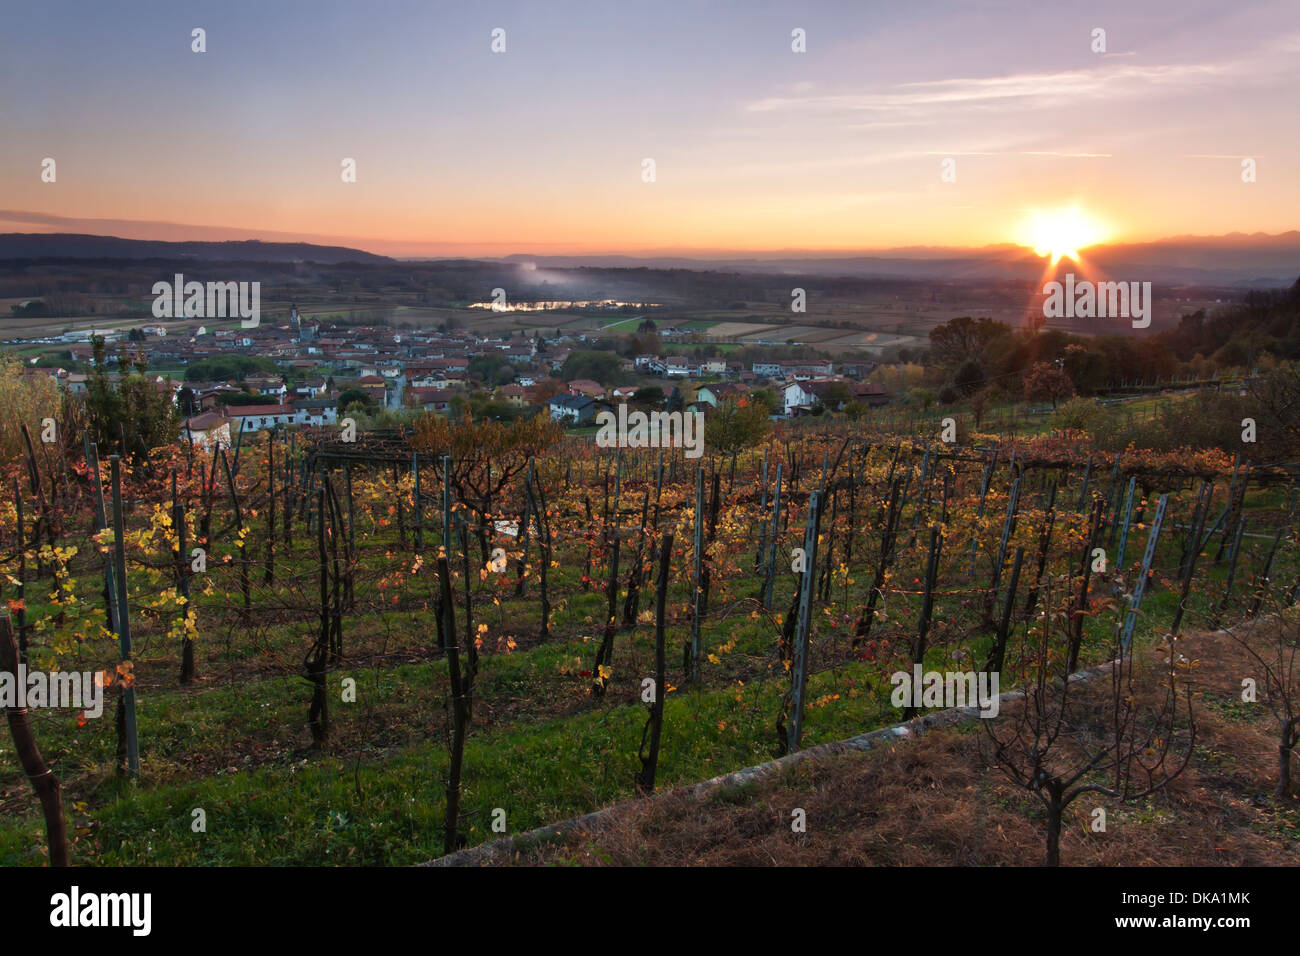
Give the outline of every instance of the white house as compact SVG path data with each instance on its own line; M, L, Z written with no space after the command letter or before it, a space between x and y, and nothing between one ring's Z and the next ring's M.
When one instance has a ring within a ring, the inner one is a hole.
M233 432L267 430L279 425L301 424L297 420L298 414L293 407L281 405L248 405L244 406L228 406L227 414L233 421Z
M806 411L818 402L817 396L809 389L804 388L804 383L796 381L786 385L783 391L783 400L785 416L789 416L801 410Z
M578 395L563 395L552 398L549 403L549 411L553 421L562 421L573 424L586 424L594 419L596 407L595 401L590 397Z

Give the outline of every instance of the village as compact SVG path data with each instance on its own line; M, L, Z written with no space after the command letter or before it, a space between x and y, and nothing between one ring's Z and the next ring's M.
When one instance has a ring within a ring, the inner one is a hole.
M398 416L414 413L461 414L475 401L488 417L527 417L540 413L575 429L594 425L598 413L631 402L647 408L709 413L721 404L758 393L776 419L842 410L853 403L867 409L887 405L891 399L883 385L864 381L877 364L869 360L837 362L822 358L749 362L684 354L620 354L628 337L577 333L476 332L468 328L396 329L388 326L335 324L304 318L294 306L283 323L264 322L255 328L198 328L193 336L170 334L167 325L68 332L53 341L66 344L67 365L29 369L30 374L48 374L74 395L86 392L90 368L97 338L103 340L106 367L114 369L121 354L144 366L157 389L170 395L180 411L180 440L228 448L241 433L297 426L337 425L347 411ZM571 357L586 353L600 355L609 375L566 378ZM673 329L664 330L662 352L690 352ZM236 375L195 376L206 367L228 366Z

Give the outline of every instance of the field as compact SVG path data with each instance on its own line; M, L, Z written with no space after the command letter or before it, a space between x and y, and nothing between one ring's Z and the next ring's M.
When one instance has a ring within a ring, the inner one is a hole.
M436 425L344 443L332 432L244 438L241 449L212 456L165 448L122 475L122 557L132 645L126 664L105 612L105 564L115 533L89 537L100 493L113 523L113 484L78 445L36 459L37 490L24 472L19 498L2 510L4 596L31 663L68 670L104 670L112 677L103 718L50 709L33 714L34 735L63 788L72 858L77 863L413 863L662 790L898 722L888 676L901 668L968 669L996 659L1005 691L1030 676L1017 653L1046 618L1079 622L1070 655L1078 668L1110 660L1117 623L1131 622L1134 647L1149 658L1178 614L1186 631L1233 621L1293 598L1298 562L1292 529L1297 498L1284 471L1245 468L1219 454L1103 456L1062 438L973 435L963 447L840 423L784 428L758 449L690 461L677 452L599 450L587 440ZM0 862L40 864L47 858L45 830L26 778L8 753L0 764ZM131 776L124 734L111 712L136 700L140 775ZM1097 545L1109 556L1106 569L1081 578L1079 557Z

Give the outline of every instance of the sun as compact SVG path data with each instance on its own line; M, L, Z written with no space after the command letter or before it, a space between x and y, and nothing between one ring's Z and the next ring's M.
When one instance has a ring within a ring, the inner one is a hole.
M1032 247L1037 255L1050 257L1052 267L1064 257L1078 263L1080 250L1105 240L1109 233L1103 225L1082 211L1076 206L1053 210L1035 210L1021 228L1022 244Z

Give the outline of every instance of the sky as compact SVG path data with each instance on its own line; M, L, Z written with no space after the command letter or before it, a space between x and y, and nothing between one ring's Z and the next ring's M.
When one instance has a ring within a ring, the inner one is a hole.
M1064 209L1090 224L1090 240L1143 241L1172 236L1286 231L1300 227L1300 133L1295 104L1300 82L1300 19L1295 2L900 2L442 2L419 0L104 3L0 0L0 232L79 232L156 239L288 239L343 244L391 255L834 253L908 247L1032 243L1030 221L1054 222ZM205 30L206 52L192 51L194 28ZM356 182L341 178L344 159L355 160ZM55 160L55 182L41 181L46 158ZM1242 182L1245 158L1254 159L1255 182ZM807 52L792 50L794 30L803 30ZM505 53L491 50L497 28L504 30ZM1105 30L1105 52L1094 51L1096 29Z

